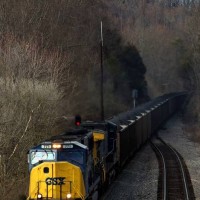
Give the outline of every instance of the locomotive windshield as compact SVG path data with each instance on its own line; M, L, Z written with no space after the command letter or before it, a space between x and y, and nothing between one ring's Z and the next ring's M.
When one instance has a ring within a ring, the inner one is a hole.
M31 161L32 166L33 165L40 162L41 161L54 161L55 159L55 152L49 151L35 151L31 152L31 153L30 157Z
M84 169L86 165L87 155L87 147L75 141L74 143L64 143L66 144L60 143L54 143L42 144L37 146L33 149L30 150L28 155L29 169L30 170L37 165L38 165L42 162L57 162L61 161L65 162L65 161L78 166Z
M74 162L78 164L82 164L80 165L84 164L84 153L81 151L60 151L58 154L57 160L60 161L65 161Z

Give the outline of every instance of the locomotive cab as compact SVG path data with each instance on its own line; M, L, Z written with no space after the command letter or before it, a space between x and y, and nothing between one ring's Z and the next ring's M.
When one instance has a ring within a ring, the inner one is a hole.
M74 141L74 142L55 143L47 142L43 143L40 145L30 150L28 155L29 171L34 167L44 162L52 162L67 161L73 164L80 166L83 171L84 169L86 164L87 154L87 147L79 143Z
M28 157L30 175L29 198L30 200L47 199L61 200L65 199L86 199L97 195L100 188L106 184L113 173L113 169L117 162L116 139L116 128L113 124L107 123L86 123L81 127L53 137L37 146L29 150Z
M87 146L84 145L75 141L69 142L55 142L46 142L30 150L28 155L30 176L29 199L60 199L58 200L67 199L84 199L86 195L85 181L87 161L88 150Z

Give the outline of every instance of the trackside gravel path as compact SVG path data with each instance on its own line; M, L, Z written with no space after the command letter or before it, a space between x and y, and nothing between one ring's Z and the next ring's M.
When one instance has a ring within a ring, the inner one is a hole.
M123 170L112 184L105 195L101 198L104 200L135 200L156 199L157 197L157 187L158 169L158 165L156 157L154 152L149 144L147 144L141 149L131 161L127 164Z
M158 162L154 152L149 144L147 144L141 149L125 167L112 184L106 193L101 199L104 200L157 200L157 188L159 171L158 166ZM183 130L184 125L181 121L180 117L176 116L169 120L166 124L163 129L158 132L158 134L164 141L168 143L176 149L182 156L188 168L192 182L196 199L200 200L200 144L192 142L186 135Z
M159 131L159 135L164 141L168 143L176 149L182 156L183 157L189 171L194 191L196 199L200 200L200 144L192 141L188 138L186 133L184 133L184 126L181 120L178 116L176 116L170 120L165 126L166 129L164 130Z

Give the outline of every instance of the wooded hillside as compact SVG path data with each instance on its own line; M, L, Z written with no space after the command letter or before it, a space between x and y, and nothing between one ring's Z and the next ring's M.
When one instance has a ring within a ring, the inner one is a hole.
M132 107L132 100L131 95L132 89L137 89L139 93L138 103L144 102L149 96L152 98L164 93L178 91L187 90L192 92L186 116L190 118L192 123L200 121L200 92L199 88L200 42L200 10L199 1L159 0L125 0L121 1L91 0L23 0L19 1L11 0L0 0L0 110L1 114L0 119L0 196L7 200L15 198L22 199L27 194L28 182L28 171L26 153L29 148L46 138L63 130L67 125L65 117L69 118L80 113L84 119L100 119L100 21L103 21L104 45L104 77L105 99L105 116L109 117ZM195 125L197 131L199 126Z

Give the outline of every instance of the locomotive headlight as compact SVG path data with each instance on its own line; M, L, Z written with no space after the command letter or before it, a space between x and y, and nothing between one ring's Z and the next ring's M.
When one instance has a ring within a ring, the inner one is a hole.
M67 195L67 199L70 199L72 195L69 193Z
M42 194L38 194L37 197L38 199L42 199Z
M57 149L60 148L61 148L61 144L53 144L53 148Z

